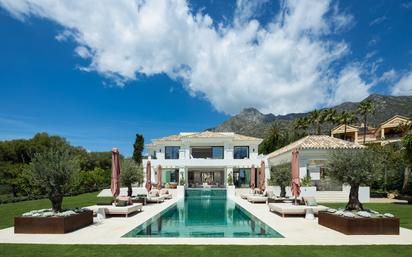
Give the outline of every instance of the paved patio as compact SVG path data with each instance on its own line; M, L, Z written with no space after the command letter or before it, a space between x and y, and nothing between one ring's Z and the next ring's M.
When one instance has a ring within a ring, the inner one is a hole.
M301 217L293 217L283 218L273 213L269 212L266 204L252 204L240 198L234 200L241 206L283 235L285 238L169 238L122 238L123 235L144 222L151 217L159 213L163 210L176 203L176 199L168 200L163 203L144 206L144 211L128 218L121 217L109 218L100 223L96 223L90 226L71 233L60 235L14 234L13 228L9 228L0 230L0 243L23 243L54 244L228 244L251 245L360 245L383 244L412 244L412 230L401 228L399 236L378 235L376 236L348 236L327 228L321 226L317 224L317 220L306 220Z

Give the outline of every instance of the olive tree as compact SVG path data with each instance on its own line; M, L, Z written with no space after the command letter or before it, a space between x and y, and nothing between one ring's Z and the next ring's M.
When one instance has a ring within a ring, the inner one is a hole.
M128 196L132 196L132 184L136 183L141 181L143 177L143 170L142 166L138 164L132 159L125 159L122 161L121 168L121 172L120 177L122 185L126 186L128 189Z
M52 202L52 210L55 212L60 212L64 195L68 192L73 184L75 177L79 170L79 163L77 159L70 150L69 148L63 145L54 145L49 150L35 154L30 165L31 165L33 183L41 187L47 192L48 199Z
M290 163L286 163L273 167L271 171L271 184L277 185L280 186L281 190L280 196L283 197L287 196L286 195L286 187L290 185L291 183L291 168Z
M351 150L336 150L331 153L326 166L326 171L331 178L343 184L349 184L351 187L349 195L349 200L346 206L346 210L363 210L363 206L359 199L359 187L362 185L367 185L379 174L377 171L380 165L380 161L372 150L366 149L353 149Z

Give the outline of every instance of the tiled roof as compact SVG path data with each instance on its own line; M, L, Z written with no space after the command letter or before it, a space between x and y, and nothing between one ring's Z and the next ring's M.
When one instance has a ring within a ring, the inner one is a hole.
M358 149L365 148L365 146L352 142L324 135L311 135L305 137L286 146L271 153L266 157L272 158L284 153L291 151L295 148L299 150L306 149Z
M156 142L175 141L179 141L186 138L233 138L233 140L238 141L262 141L262 139L253 137L246 136L238 134L231 132L221 132L203 131L205 132L187 133L181 133L177 135L173 135L157 139L152 140Z

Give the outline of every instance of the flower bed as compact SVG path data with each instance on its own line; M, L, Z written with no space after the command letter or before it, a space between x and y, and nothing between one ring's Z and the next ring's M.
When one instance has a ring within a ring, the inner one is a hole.
M390 214L382 214L372 211L366 211L352 212L340 210L336 211L331 210L327 211L322 211L318 213L318 224L332 229L348 235L399 235L400 223L399 219Z
M84 227L89 225L93 223L93 212L89 210L83 209L72 209L57 213L51 211L51 209L44 209L40 210L28 212L19 217L15 217L14 222L14 229L15 233L42 234L62 234L70 232Z

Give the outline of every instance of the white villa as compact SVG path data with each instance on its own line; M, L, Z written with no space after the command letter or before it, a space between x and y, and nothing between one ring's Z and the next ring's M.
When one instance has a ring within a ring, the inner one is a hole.
M324 176L324 166L328 158L329 152L334 149L356 149L365 147L360 144L328 136L307 136L265 156L258 154L258 147L262 139L237 134L230 132L214 132L206 131L195 133L182 133L153 140L151 144L146 145L150 156L143 161L144 169L144 174L146 174L147 161L151 161L151 178L152 184L157 185L157 172L161 169L162 181L162 187L176 188L180 179L184 179L186 188L201 188L206 186L213 188L227 188L228 175L233 174L233 183L238 193L242 192L251 187L251 179L252 169L255 169L255 181L254 185L258 186L262 164L264 164L266 187L272 172L276 171L277 166L286 163L290 163L293 149L297 149L299 153L300 178L311 176L311 187L302 188L302 195L312 195L326 201L347 201L349 187L335 184ZM365 202L369 201L369 187L360 188L360 198ZM279 192L280 188L274 187L272 191ZM287 189L288 195L291 192Z
M228 174L233 174L234 184L238 187L248 188L250 185L250 174L253 167L256 169L256 180L255 185L257 185L259 170L262 161L267 161L263 155L258 156L258 147L262 139L226 132L214 132L207 131L196 133L182 133L153 140L151 144L146 145L149 153L149 158L143 161L144 170L144 174L146 174L147 161L150 160L152 169L152 183L156 184L157 172L160 167L162 171L162 184L171 187L175 187L180 179L183 178L187 187L192 188L202 187L205 183L211 187L222 188L226 187ZM266 175L269 175L269 169L266 169Z

